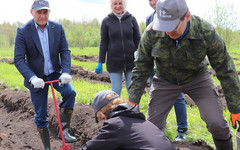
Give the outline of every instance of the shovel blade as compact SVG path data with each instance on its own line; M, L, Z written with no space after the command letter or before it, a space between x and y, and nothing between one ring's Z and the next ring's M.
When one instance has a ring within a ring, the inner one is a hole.
M60 150L72 150L71 145L66 145L61 147L60 146Z

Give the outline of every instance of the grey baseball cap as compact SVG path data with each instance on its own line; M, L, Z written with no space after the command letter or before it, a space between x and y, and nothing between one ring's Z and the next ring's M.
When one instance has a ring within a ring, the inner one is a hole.
M50 10L50 8L48 0L34 0L33 4L32 5L32 9L33 9L37 10L46 9Z
M96 122L98 122L96 115L97 112L103 107L113 100L119 97L119 95L113 91L109 90L101 90L103 91L99 91L94 97L92 101L92 105L93 109L94 109ZM113 93L116 95L107 100L106 97L109 94L112 93Z
M173 31L176 27L181 17L188 11L188 7L186 1L184 0L158 0L156 8L156 15L154 16L153 25L153 30L161 31L165 32L169 32Z

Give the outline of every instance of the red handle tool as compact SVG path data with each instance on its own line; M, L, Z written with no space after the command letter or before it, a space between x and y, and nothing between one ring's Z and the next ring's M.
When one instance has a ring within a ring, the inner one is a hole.
M62 148L61 146L60 149L61 150L72 150L71 145L67 145L65 144L65 140L63 134L61 123L60 117L59 114L56 100L54 91L53 87L53 83L60 82L60 80L53 80L51 81L47 81L43 83L48 84L52 85L51 86L51 89L53 97L55 108L57 116L59 127L59 129L60 131L63 144Z

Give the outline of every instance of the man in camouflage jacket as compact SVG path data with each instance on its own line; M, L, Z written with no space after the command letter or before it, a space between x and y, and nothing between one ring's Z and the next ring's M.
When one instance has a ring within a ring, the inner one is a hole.
M219 94L213 82L209 72L207 71L208 63L207 56L212 67L216 72L217 77L220 81L226 98L228 108L231 113L232 124L236 127L235 122L240 120L240 88L239 81L232 58L229 56L224 42L215 30L213 26L198 17L190 14L185 0L159 0L157 3L157 13L152 24L150 24L143 34L137 51L137 55L135 61L135 67L133 70L132 82L129 88L129 102L139 103L148 78L152 71L153 66L155 63L155 75L153 79L153 85L150 92L148 111L148 119L161 129L165 128L166 121L167 117L179 94L183 92L189 95L197 105L199 109L201 117L205 122L210 133L212 134L217 150L230 150L233 148L231 139L232 135L227 122L223 115L223 108L221 103Z

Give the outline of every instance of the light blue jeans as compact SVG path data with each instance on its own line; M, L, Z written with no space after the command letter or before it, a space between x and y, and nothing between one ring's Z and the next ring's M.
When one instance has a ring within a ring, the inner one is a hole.
M122 84L122 78L124 72L125 82L125 83L127 91L128 93L128 88L130 84L132 75L132 71L126 71L122 72L109 72L109 74L111 82L112 91L116 92L119 96L121 96Z

